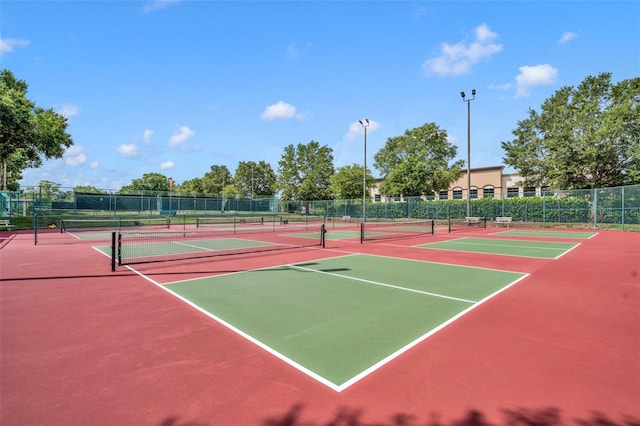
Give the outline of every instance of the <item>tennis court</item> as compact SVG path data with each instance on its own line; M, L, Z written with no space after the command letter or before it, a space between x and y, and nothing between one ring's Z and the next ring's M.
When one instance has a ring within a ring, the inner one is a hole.
M423 340L455 319L526 276L522 273L447 265L419 261L358 254L189 280L158 284L221 323L239 333L281 359L336 391L341 391Z
M163 224L119 226L114 244L112 232L81 230L76 232L108 236L100 241L77 239L70 230L45 232L34 247L33 236L16 233L2 249L2 422L27 424L133 424L316 425L335 424L502 424L514 424L515 419L532 423L553 413L588 424L627 424L619 419L640 418L635 396L640 392L638 365L638 235L618 232L521 229L500 231L478 227L431 228L431 224L379 223L369 226L356 223L325 227L318 223L229 224L204 222L166 229ZM113 255L121 262L113 273L109 265ZM602 414L598 423L591 416L595 410Z
M422 244L418 247L429 249L458 251L491 254L537 258L543 258L556 259L578 246L576 243L559 242L551 241L542 241L503 239L481 238L464 237L451 240Z
M590 239L598 234L594 232L576 231L571 231L551 230L547 231L543 230L505 230L507 231L494 232L493 235L515 236L538 237L557 239Z

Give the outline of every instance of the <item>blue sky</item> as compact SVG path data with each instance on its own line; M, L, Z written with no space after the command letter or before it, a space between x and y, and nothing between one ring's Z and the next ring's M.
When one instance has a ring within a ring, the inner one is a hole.
M24 171L23 186L34 185L44 178L67 187L86 185L115 190L150 171L163 174L179 183L204 175L212 165L226 165L233 174L240 161L268 161L276 172L284 147L316 141L333 149L335 167L363 163L364 132L357 120L368 118L371 123L367 131L367 166L373 169L373 156L390 138L432 121L448 133L450 141L458 147L458 158L466 160L467 134L467 107L459 93L477 89L476 99L471 102L471 167L502 165L501 141L510 140L519 120L525 119L529 108L536 109L560 87L577 85L587 76L611 71L614 82L640 76L640 2L444 1L197 1L193 0L125 1L3 1L0 5L0 68L10 70L29 85L28 97L41 107L52 108L67 117L74 144L62 159L46 161L41 168Z

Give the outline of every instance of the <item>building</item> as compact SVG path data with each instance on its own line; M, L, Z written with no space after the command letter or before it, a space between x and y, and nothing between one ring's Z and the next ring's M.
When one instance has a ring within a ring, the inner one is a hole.
M543 188L536 188L524 187L522 178L518 173L504 174L504 166L490 166L488 167L471 168L471 199L484 198L492 198L501 199L505 197L522 197L540 195ZM453 183L449 189L441 191L434 197L425 197L429 199L454 199L467 200L467 173L465 169L459 179ZM383 179L376 179L377 186L371 189L371 195L375 202L388 201L402 201L403 197L394 197L388 198L381 195L379 191L379 186Z

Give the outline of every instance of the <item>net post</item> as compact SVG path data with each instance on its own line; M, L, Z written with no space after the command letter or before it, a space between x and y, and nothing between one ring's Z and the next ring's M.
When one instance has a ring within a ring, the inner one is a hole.
M435 235L435 220L432 219L431 222L431 234L434 235Z
M321 227L321 247L324 248L325 248L326 234L326 229L325 224L322 224Z
M112 232L111 245L111 271L114 272L116 271L116 231Z
M118 265L122 265L122 235L119 231L117 237L117 253Z
M451 233L452 229L451 217L450 219L449 217L448 222L448 232Z
M360 227L360 243L362 244L364 243L364 239L365 227L364 222L361 222Z

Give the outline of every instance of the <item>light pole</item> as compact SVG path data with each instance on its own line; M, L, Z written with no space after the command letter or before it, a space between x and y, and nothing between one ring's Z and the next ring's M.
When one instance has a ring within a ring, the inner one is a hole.
M468 120L467 121L467 217L471 217L471 195L470 156L470 102L475 99L476 91L475 89L472 89L472 98L467 99L464 91L461 92L462 101L467 103Z
M364 121L359 119L359 123L360 123L364 129L364 156L363 179L363 190L362 211L362 222L366 222L366 156L367 134L367 128L369 125L369 120L365 118Z

